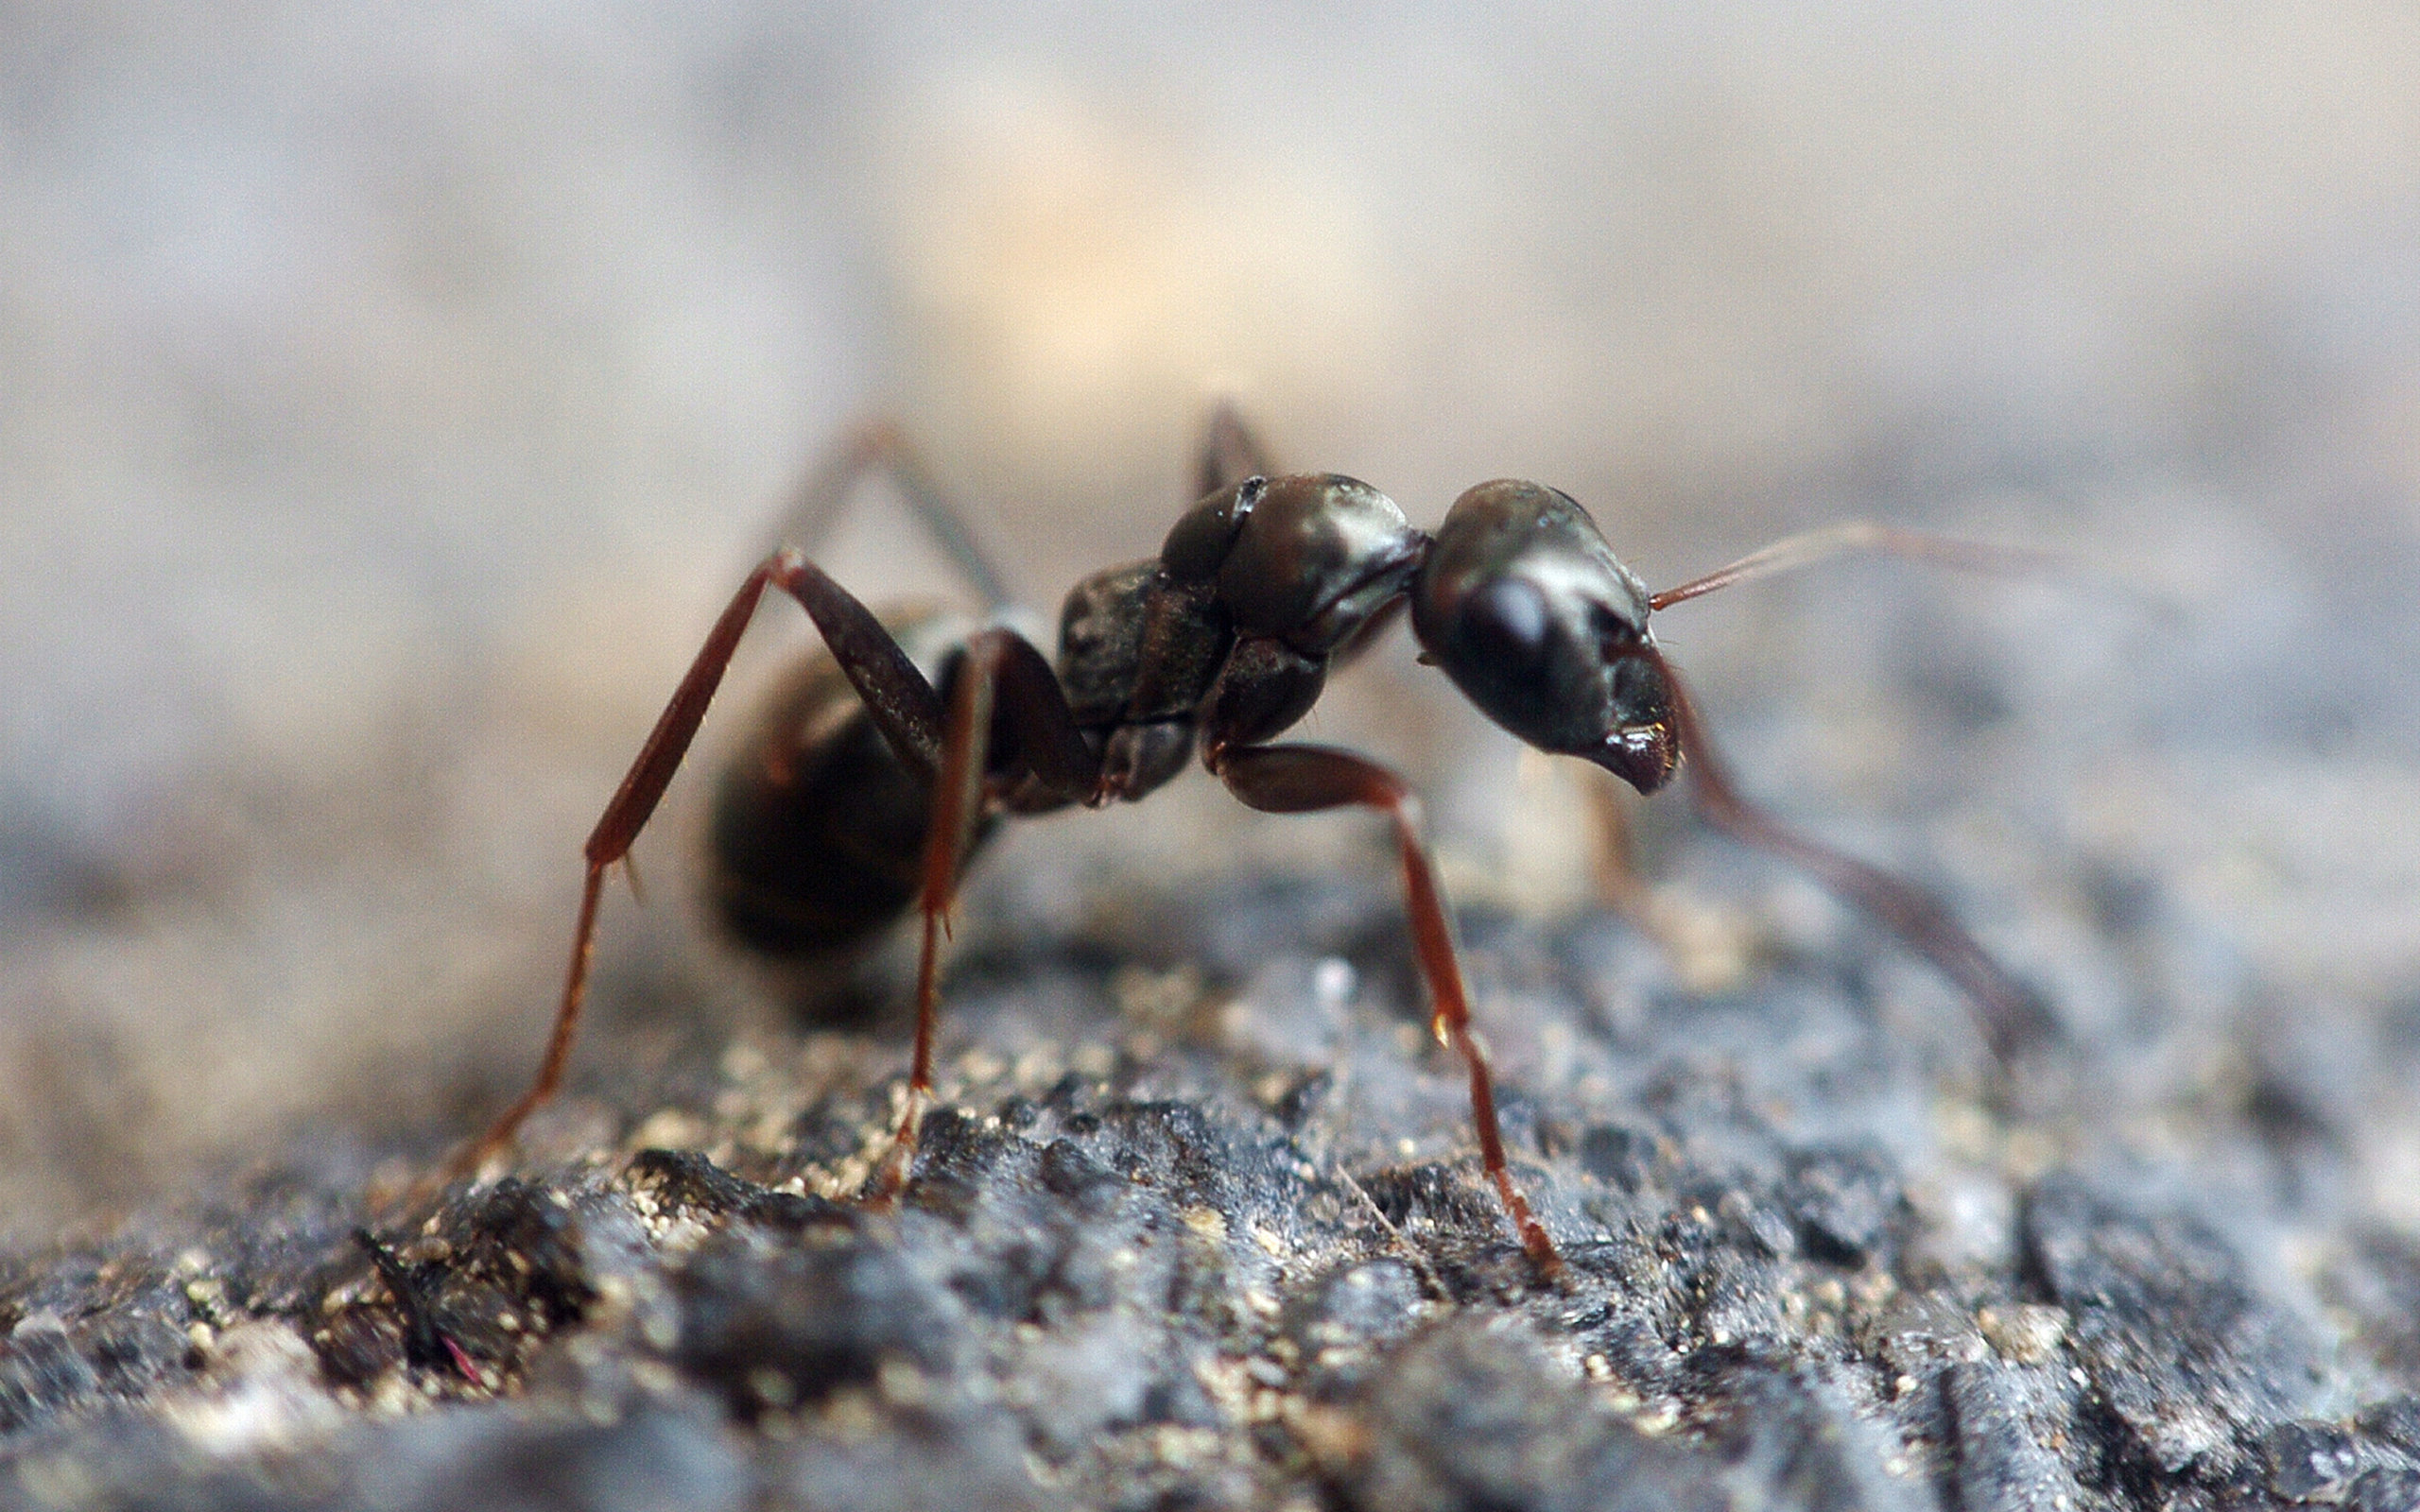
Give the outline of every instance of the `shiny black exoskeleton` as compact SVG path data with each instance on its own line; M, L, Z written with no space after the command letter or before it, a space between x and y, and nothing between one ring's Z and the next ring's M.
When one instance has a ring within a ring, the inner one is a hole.
M1670 691L1647 627L1648 594L1578 504L1560 491L1523 482L1489 482L1463 493L1433 538L1412 526L1392 500L1365 482L1333 473L1246 478L1203 499L1179 520L1155 560L1106 571L1078 584L1065 604L1057 670L1073 714L1102 765L1095 799L1141 798L1181 771L1198 738L1209 768L1220 772L1227 752L1271 741L1316 703L1333 659L1409 600L1422 649L1495 722L1540 748L1595 760L1647 793L1667 782L1679 762Z
M807 610L827 646L786 683L722 792L715 821L717 903L735 935L773 953L824 952L858 944L914 904L925 916L916 1041L906 1115L873 1191L885 1197L904 1182L930 1078L940 925L965 864L1001 816L1141 799L1174 778L1195 754L1246 805L1279 814L1361 805L1390 816L1402 862L1415 952L1432 1001L1432 1028L1465 1062L1483 1165L1531 1257L1549 1273L1561 1261L1510 1174L1445 905L1410 788L1390 769L1345 749L1275 742L1314 706L1330 669L1408 607L1422 654L1502 728L1540 749L1584 758L1650 794L1687 765L1702 812L1724 829L1789 858L1877 918L1969 991L2002 1053L2041 1027L2041 1010L1927 893L1779 826L1739 797L1713 752L1681 679L1656 648L1648 622L1653 610L1791 561L1855 545L1910 548L1872 526L1791 542L1657 596L1616 558L1590 515L1566 494L1535 483L1498 480L1467 490L1430 536L1372 485L1334 473L1274 475L1233 412L1219 412L1202 451L1203 497L1178 519L1155 558L1088 576L1065 598L1055 662L999 622L952 635L928 615L878 618L794 548L768 557L733 598L592 834L573 958L544 1065L530 1091L453 1165L467 1171L502 1147L559 1083L582 1000L601 886L662 797L765 590L778 586ZM810 487L802 535L867 471L885 471L979 582L996 582L894 431L873 428Z
M1156 558L1092 574L1070 590L1062 612L1055 677L1097 777L1078 791L1031 781L1008 740L994 742L992 811L1034 814L1073 804L1139 799L1179 775L1198 747L1215 773L1228 751L1268 743L1300 720L1319 698L1332 662L1405 605L1424 651L1494 720L1537 747L1596 761L1648 794L1667 783L1680 763L1670 689L1648 629L1649 595L1575 500L1536 484L1499 480L1467 490L1432 539L1372 485L1340 474L1253 475L1222 487L1181 516ZM714 827L717 903L729 928L750 945L780 954L845 949L884 929L911 903L929 816L930 770L912 751L893 752L838 662L816 658L784 685L747 760L725 778ZM911 659L947 678L955 669L930 653L930 616L886 623Z
M1566 494L1536 484L1508 480L1483 484L1463 493L1446 516L1412 592L1412 627L1424 649L1475 704L1501 726L1541 750L1581 757L1605 766L1645 795L1670 780L1681 760L1672 686L1647 626L1651 601L1644 585L1614 554L1587 512Z

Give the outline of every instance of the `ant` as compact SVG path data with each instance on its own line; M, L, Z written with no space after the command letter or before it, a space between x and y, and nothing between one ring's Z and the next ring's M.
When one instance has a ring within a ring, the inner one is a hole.
M658 806L764 593L777 587L804 608L825 643L775 692L756 745L725 781L713 820L719 911L743 942L781 955L826 954L863 945L914 905L923 917L912 1059L901 1124L866 1194L887 1202L904 1186L931 1087L939 941L962 869L1002 816L1140 799L1176 777L1196 753L1248 807L1277 814L1366 807L1388 816L1400 851L1414 953L1431 1002L1431 1031L1464 1063L1482 1164L1529 1257L1548 1277L1563 1262L1510 1170L1446 906L1412 790L1390 768L1343 748L1274 741L1313 707L1332 664L1349 658L1407 610L1423 654L1491 719L1536 748L1587 759L1649 795L1686 770L1700 812L1720 829L1784 857L1876 919L1967 994L2000 1061L2051 1030L2045 1005L1992 959L1938 900L1907 882L1789 830L1745 800L1716 752L1686 685L1654 643L1649 614L1729 585L1857 549L1997 568L2023 555L1858 523L1792 538L1684 585L1651 594L1570 496L1537 483L1499 479L1467 490L1430 535L1372 485L1336 473L1279 475L1232 405L1213 415L1198 453L1199 501L1180 516L1155 558L1092 574L1066 595L1056 663L999 618L1009 596L899 432L886 423L864 428L803 487L787 539L810 539L866 475L886 473L989 602L990 621L958 633L930 612L876 616L793 545L775 551L751 572L716 624L585 844L586 873L567 976L542 1066L527 1091L446 1166L448 1179L477 1170L560 1086L584 1000L603 883Z

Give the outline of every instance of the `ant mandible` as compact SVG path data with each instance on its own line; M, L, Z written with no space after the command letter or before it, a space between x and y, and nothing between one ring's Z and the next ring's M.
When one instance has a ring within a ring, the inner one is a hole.
M1431 536L1372 485L1335 473L1278 475L1233 407L1219 408L1199 453L1200 501L1181 515L1155 558L1091 575L1066 596L1057 662L997 621L951 638L932 615L877 616L791 545L753 569L726 607L585 844L586 873L567 977L541 1068L528 1091L445 1167L449 1179L482 1166L559 1088L582 1006L604 881L656 809L764 593L778 587L804 608L825 643L778 691L758 744L726 782L714 824L721 913L743 941L780 954L828 954L864 943L914 905L923 916L912 1062L897 1136L866 1192L887 1201L904 1185L931 1088L939 938L962 869L999 817L1138 799L1174 779L1194 753L1248 807L1277 814L1369 807L1390 817L1401 857L1414 952L1431 1001L1431 1031L1463 1060L1483 1166L1526 1251L1543 1275L1560 1272L1560 1255L1511 1174L1445 904L1413 791L1394 771L1343 748L1271 742L1311 710L1333 662L1350 656L1407 608L1421 649L1488 716L1532 747L1594 762L1647 795L1686 769L1700 812L1720 829L1781 855L1876 919L1966 992L2001 1060L2048 1030L2045 1007L1980 948L1939 901L1907 882L1788 830L1744 799L1714 750L1689 692L1649 631L1649 613L1745 579L1860 548L1999 568L2023 555L1859 524L1797 536L1683 586L1651 594L1571 497L1535 482L1492 481L1464 491ZM809 537L867 473L885 472L998 612L1008 596L896 429L878 424L860 432L803 490L793 528Z

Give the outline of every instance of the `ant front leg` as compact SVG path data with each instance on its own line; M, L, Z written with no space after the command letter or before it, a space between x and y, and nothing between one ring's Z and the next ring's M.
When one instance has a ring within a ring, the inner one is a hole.
M1484 1166L1534 1266L1548 1280L1561 1274L1564 1261L1511 1174L1499 1127L1488 1061L1470 1022L1469 1001L1451 920L1422 829L1420 803L1407 782L1393 771L1351 752L1315 745L1237 747L1213 755L1211 768L1245 805L1269 813L1310 813L1355 805L1382 810L1393 822L1404 871L1408 912L1419 965L1432 1001L1431 1029L1440 1043L1456 1050L1467 1067L1473 1118Z
M768 588L780 587L804 608L895 753L913 769L931 774L942 766L944 712L940 696L870 610L795 550L785 548L755 568L723 611L585 843L585 881L565 983L541 1067L527 1091L479 1136L447 1161L438 1179L447 1182L471 1174L511 1144L526 1119L556 1095L572 1050L584 1001L604 881L613 865L623 860L654 811L691 745L742 635Z
M1796 864L1843 899L1872 915L1962 988L1976 1005L1991 1049L2004 1069L2028 1048L2057 1037L2056 1021L2039 996L2011 976L1969 935L1942 902L1895 876L1830 849L1788 829L1744 799L1713 747L1695 705L1669 662L1654 653L1671 690L1680 745L1687 754L1697 809L1715 826ZM2014 576L2075 572L2078 564L2055 552L1950 538L1864 521L1850 521L1785 538L1709 574L1650 595L1654 611L1741 583L1807 568L1837 557L1872 553L1972 572Z
M1889 872L1834 850L1788 828L1745 799L1715 749L1685 684L1660 652L1649 650L1668 684L1675 727L1698 810L1715 827L1795 864L1839 896L1875 918L1962 989L1976 1005L1989 1047L2001 1068L2012 1068L2026 1050L2058 1038L2058 1023L2041 998L2001 968L1938 898Z
M1082 738L1049 663L1031 644L1013 631L994 627L971 636L949 679L948 712L921 872L922 939L917 980L915 1038L905 1108L891 1147L865 1189L869 1199L887 1204L906 1184L924 1111L930 1101L940 942L977 822L987 804L1014 796L1019 806L1030 809L1091 800L1099 784L1100 762ZM1009 737L1005 751L993 750L995 730Z

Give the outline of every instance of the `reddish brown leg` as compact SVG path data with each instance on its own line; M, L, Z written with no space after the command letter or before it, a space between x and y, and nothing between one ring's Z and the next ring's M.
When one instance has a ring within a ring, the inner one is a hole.
M742 634L768 586L786 590L804 607L895 751L910 765L930 773L941 765L942 710L939 695L867 609L795 550L784 550L758 565L725 609L585 844L586 874L569 968L544 1057L530 1088L480 1136L449 1159L439 1178L447 1182L471 1173L511 1143L524 1121L557 1092L573 1045L586 988L603 881L649 819L691 743Z
M1471 1026L1468 997L1448 913L1423 834L1419 801L1400 776L1350 751L1305 745L1239 747L1218 754L1213 768L1241 801L1266 813L1306 813L1355 805L1383 810L1393 822L1403 864L1409 915L1418 961L1432 999L1432 1031L1440 1042L1458 1052L1467 1067L1473 1117L1484 1166L1530 1259L1542 1275L1551 1280L1563 1271L1562 1258L1512 1177L1505 1155L1485 1053Z
M1011 631L994 628L973 635L951 678L947 719L923 862L921 903L923 933L916 989L916 1029L905 1108L891 1148L866 1186L867 1198L885 1204L896 1198L909 1174L922 1118L930 1101L940 942L977 820L989 798L1021 787L1029 778L1062 802L1088 799L1098 780L1098 760L1082 741L1049 663L1028 641ZM995 713L1011 746L1005 753L993 752Z
M968 666L961 668L951 694L942 765L933 793L923 870L921 902L922 935L916 988L916 1022L910 1071L901 1120L889 1152L866 1186L864 1196L879 1204L890 1204L906 1183L925 1111L930 1097L940 944L970 832L980 809L986 738L992 720L994 679Z
M1206 497L1253 475L1270 475L1274 472L1265 449L1241 416L1240 410L1232 400L1221 401L1214 409L1206 424L1197 458L1196 498Z
M889 477L910 511L989 609L997 610L1013 602L1006 584L959 509L934 481L920 455L895 422L878 419L856 428L801 481L784 510L769 549L790 545L808 552L817 551L861 479L872 473Z
M1896 876L1828 848L1780 824L1743 798L1716 751L1678 670L1651 648L1670 688L1678 736L1699 811L1718 828L1794 863L1845 901L1876 919L1965 992L1975 1005L1991 1050L2003 1067L2012 1066L2026 1049L2057 1038L2057 1022L2038 995L2009 974L1964 929L1942 901Z

